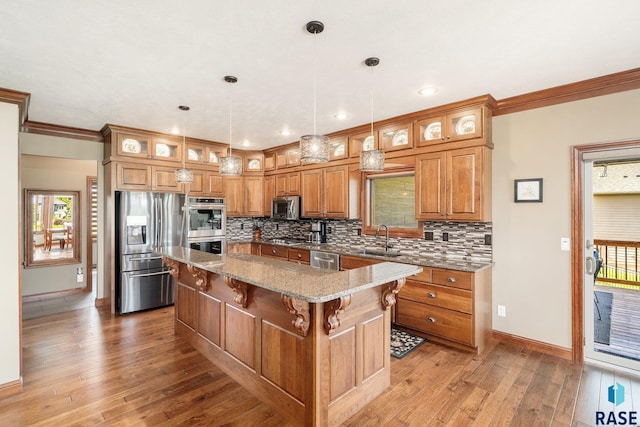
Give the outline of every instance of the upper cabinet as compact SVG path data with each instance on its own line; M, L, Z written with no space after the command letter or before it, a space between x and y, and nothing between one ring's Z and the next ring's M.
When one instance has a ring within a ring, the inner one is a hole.
M194 143L187 140L186 151L186 162L197 164L204 164L218 167L220 157L224 156L226 151L226 147L221 145L220 146L201 143Z
M296 145L289 145L280 150L276 152L276 166L278 169L283 168L296 166L300 166L300 154L299 145L295 144Z
M374 131L373 136L370 131L369 131L358 134L349 137L349 157L359 157L361 151L367 151L371 150L378 149L378 136Z
M249 152L244 152L243 159L244 162L243 167L243 172L263 172L265 169L265 162L264 164L265 157L262 152L254 151Z
M416 122L414 135L418 146L427 146L433 144L439 144L445 142L451 142L471 139L482 138L485 134L485 122L484 117L486 113L482 107L477 107L434 116L422 119Z
M306 218L349 218L349 169L347 165L317 169L306 170L301 173L301 182L302 210L301 217Z
M406 123L386 126L382 127L377 131L380 148L385 151L392 151L413 148L413 135L411 122Z
M349 155L348 150L348 136L342 136L340 137L334 137L330 139L329 158L330 162L332 160L346 159Z
M152 137L148 137L124 134L121 133L117 135L116 152L118 156L137 157L148 159L164 160L180 162L182 159L182 142L177 140L172 140L168 138Z

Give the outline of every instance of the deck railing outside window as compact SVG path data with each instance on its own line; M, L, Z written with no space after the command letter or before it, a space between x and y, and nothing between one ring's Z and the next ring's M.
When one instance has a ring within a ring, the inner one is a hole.
M630 285L640 290L640 271L639 266L640 242L633 242L606 240L595 240L595 244L602 262L602 266L597 277L597 281L614 283L624 285Z

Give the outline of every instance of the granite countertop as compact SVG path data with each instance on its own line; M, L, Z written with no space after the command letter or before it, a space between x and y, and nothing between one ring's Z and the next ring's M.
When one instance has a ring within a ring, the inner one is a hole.
M419 273L422 267L394 262L387 262L345 271L325 270L287 261L246 254L216 255L187 248L175 246L156 250L157 254L215 273L233 278L257 286L313 303L325 302L363 290Z
M397 263L410 264L425 267L431 267L468 272L477 272L491 267L494 262L476 260L472 259L441 256L433 254L421 254L407 253L400 250L400 255L392 257L380 256L363 253L364 247L350 247L328 244L317 244L301 243L293 245L284 245L292 248L318 251L386 261L391 261ZM237 241L229 240L228 243L257 243L276 244L265 240L261 241L249 240Z

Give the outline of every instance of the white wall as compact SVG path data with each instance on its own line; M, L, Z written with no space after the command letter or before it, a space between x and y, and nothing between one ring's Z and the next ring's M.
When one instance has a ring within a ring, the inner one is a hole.
M75 191L80 191L80 199L76 205L80 210L80 251L81 259L80 263L24 269L22 276L22 295L25 296L86 287L87 273L82 283L76 282L76 269L81 266L85 271L87 256L87 246L86 242L88 230L87 223L87 209L86 176L97 176L97 162L93 160L79 160L27 155L22 155L20 171L22 188L29 189Z
M499 331L548 343L571 349L571 253L560 250L560 237L571 237L571 171L570 146L640 138L640 89L591 99L495 117L493 121L493 138L495 145L493 156L493 235L495 264L493 274L493 329ZM513 203L513 180L521 178L544 178L543 203ZM506 317L497 317L497 304L506 305Z
M3 228L3 237L0 241L0 271L2 271L2 279L0 283L0 334L2 345L0 352L0 386L20 380L20 327L19 308L20 304L19 289L20 258L19 251L19 208L20 204L18 164L19 155L18 144L18 119L19 113L17 104L0 103L0 142L2 146L2 154L0 158L0 179L4 202L4 209L0 209L0 222Z

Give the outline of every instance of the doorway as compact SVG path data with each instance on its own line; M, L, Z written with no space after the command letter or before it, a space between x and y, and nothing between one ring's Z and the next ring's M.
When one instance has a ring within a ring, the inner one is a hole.
M637 203L640 198L640 141L625 142L574 147L574 167L573 180L574 208L573 278L574 360L640 372L640 316L637 320L629 316L640 308L640 282L638 278L638 248L640 240L640 222L636 221L635 209L626 205ZM632 212L631 216L626 217L624 212Z

